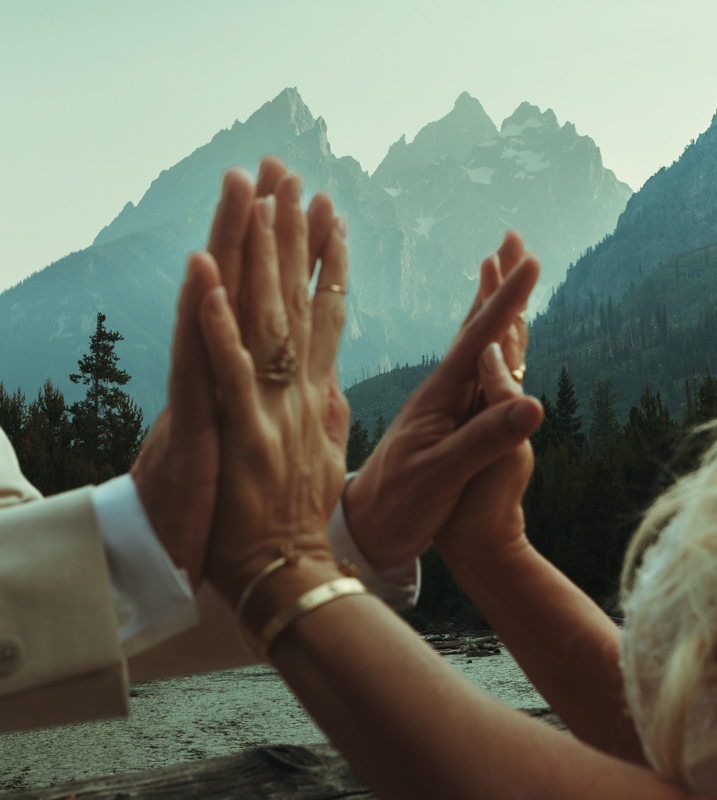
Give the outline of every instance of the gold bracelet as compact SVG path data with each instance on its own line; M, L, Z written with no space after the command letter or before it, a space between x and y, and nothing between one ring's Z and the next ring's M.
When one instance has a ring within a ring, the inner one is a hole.
M300 616L318 607L341 597L368 593L365 587L357 578L342 577L321 585L303 594L289 606L276 614L264 627L256 642L258 654L264 661L268 661L268 650L275 639L285 628Z
M254 577L245 588L236 607L236 615L238 619L240 636L247 650L252 651L258 655L256 646L252 647L245 634L244 627L242 623L242 617L247 601L257 586L262 580L273 572L286 564L290 566L295 566L302 554L300 549L294 548L293 544L290 543L286 545L282 545L279 549L281 556L269 564Z

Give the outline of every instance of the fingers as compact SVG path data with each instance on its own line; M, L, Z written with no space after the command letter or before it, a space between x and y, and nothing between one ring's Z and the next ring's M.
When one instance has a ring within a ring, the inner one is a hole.
M255 201L250 218L245 250L244 278L242 282L240 324L244 343L257 365L271 363L276 360L289 333L289 327L281 289L276 241L274 234L274 226L276 215L276 198L272 195Z
M501 347L496 343L491 343L481 355L479 363L479 373L484 396L489 406L525 395L524 394L521 384L516 381L511 374L504 359Z
M232 307L237 310L238 296L241 277L244 241L254 196L254 188L248 173L238 167L227 171L224 176L221 198L216 211L209 240L208 249L216 261Z
M311 305L309 297L309 269L308 228L307 221L300 204L302 188L302 180L299 174L290 175L286 174L279 182L275 189L277 211L276 212L275 234L282 294L288 318L289 330L294 341L299 360L303 361L308 351L311 326Z
M526 350L528 343L528 329L524 319L518 316L513 324L511 324L507 332L501 341L501 345L506 362L510 370L518 369L524 360Z
M169 381L169 395L171 410L171 425L186 435L195 430L200 430L213 423L215 406L215 389L207 359L207 353L200 333L199 320L199 308L206 295L220 284L219 270L212 256L206 253L195 253L189 257L186 276L181 290L172 349L172 362Z
M517 231L509 230L505 235L502 243L497 252L487 257L481 264L479 288L475 300L464 321L463 326L467 324L468 320L476 313L500 285L502 281L519 262L524 252L524 246L522 237Z
M481 470L513 451L538 427L543 417L543 410L539 401L531 397L518 397L491 406L444 439L437 447L436 462L442 465L441 480L455 487L462 486Z
M230 308L224 287L217 287L208 293L201 303L199 317L203 338L208 352L214 380L222 395L222 405L227 422L248 431L257 430L256 399L253 364L250 354L244 349L236 320Z
M525 252L523 238L516 230L508 230L505 235L503 242L497 252L497 253L502 278L506 277L519 262Z
M309 267L310 279L313 275L319 255L323 250L334 225L334 213L333 204L329 196L324 193L317 193L312 200L307 213L307 218L309 229Z
M289 174L289 170L282 160L275 156L269 155L261 159L257 180L256 197L265 197L274 193L277 185L285 176Z
M335 220L324 248L320 253L321 261L321 269L313 302L310 355L309 356L309 375L311 380L317 382L324 380L328 377L334 365L345 318L345 298L343 293L335 291L330 287L346 287L348 267L348 260L346 244L347 223L345 215Z
M461 326L465 327L472 318L499 286L502 281L502 278L496 254L493 254L482 261L480 270L478 291L472 305Z
M518 265L511 271L487 302L467 323L461 330L448 353L436 371L439 375L435 386L440 387L441 381L448 380L455 383L465 383L475 378L475 366L479 355L491 341L500 341L516 318L522 311L537 280L539 269L538 260L531 254L525 254Z

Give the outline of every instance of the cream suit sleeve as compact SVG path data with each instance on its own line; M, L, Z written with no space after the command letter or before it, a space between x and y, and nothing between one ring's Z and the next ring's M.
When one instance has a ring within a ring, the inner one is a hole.
M105 555L92 504L90 487L40 500L40 495L21 474L14 451L4 433L0 429L0 730L17 730L127 714L126 681Z

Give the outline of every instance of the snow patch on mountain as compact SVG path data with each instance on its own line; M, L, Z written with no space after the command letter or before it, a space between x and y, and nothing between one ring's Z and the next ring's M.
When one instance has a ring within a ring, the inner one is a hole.
M516 162L528 172L534 173L542 171L546 169L550 166L550 161L542 162L545 154L541 153L537 154L529 150L525 150L517 151L512 148L506 148L500 158L515 158Z
M481 184L490 185L492 177L496 170L490 167L482 166L481 167L473 168L463 167L463 169L469 176L472 182Z
M541 129L547 127L545 121L538 119L534 117L530 117L521 124L520 125L513 123L504 126L499 135L501 138L514 137L520 136L525 130L530 128Z
M443 218L443 217L436 219L433 216L427 217L420 216L415 219L417 226L413 228L417 234L427 238L430 231L436 222Z

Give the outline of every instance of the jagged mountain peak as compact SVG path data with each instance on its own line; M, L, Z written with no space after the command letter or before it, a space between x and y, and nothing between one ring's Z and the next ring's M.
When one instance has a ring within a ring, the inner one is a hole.
M297 136L310 129L315 125L316 121L308 107L304 102L296 87L287 87L274 98L263 105L247 119L245 123L235 121L231 131L241 128L250 128L263 127L268 125L275 126L288 127L293 135Z
M424 126L409 145L406 141L405 134L391 146L387 155L377 168L372 177L382 186L388 185L399 173L405 170L425 167L446 157L452 158L460 164L464 163L473 148L480 143L496 138L498 134L497 128L478 100L464 91L455 101L453 109L443 117Z
M511 115L504 120L501 126L500 137L518 136L527 129L531 128L553 132L559 131L560 127L555 114L551 108L542 113L539 107L524 101Z
M229 167L239 165L253 171L259 158L268 152L285 153L287 144L316 129L319 140L319 150L326 156L329 152L325 123L316 121L295 87L289 87L263 105L243 123L236 121L231 128L220 131L210 141L176 164L160 173L137 205L127 204L113 222L101 231L95 239L94 244L103 244L136 231L168 223L174 220L190 218L200 208L206 213L221 181L221 173Z

